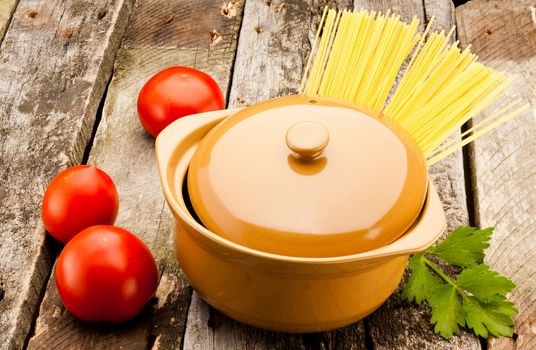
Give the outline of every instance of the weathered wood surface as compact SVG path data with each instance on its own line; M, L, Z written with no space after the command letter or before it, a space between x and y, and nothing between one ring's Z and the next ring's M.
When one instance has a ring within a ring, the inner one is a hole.
M435 334L429 320L430 316L428 307L410 304L400 299L401 285L398 290L389 298L387 302L365 320L374 347L380 349L435 349L439 348L460 349L481 349L480 343L478 339L466 332L462 332L448 341ZM438 191L447 214L448 228L447 232L456 227L468 223L468 213L465 192L465 185L462 152L455 153L447 158L431 167L429 171ZM436 17L433 28L449 30L454 24L454 6L450 0L428 0L424 1L388 0L377 1L373 0L356 0L355 9L363 8L385 11L389 9L400 15L403 20L409 21L415 16L421 20L421 32L432 15Z
M296 93L310 49L310 38L315 31L326 1L285 1L247 0L245 8L229 101L229 107L238 107L248 105L274 97ZM209 307L194 293L188 316L184 349L301 349L310 348L328 349L332 348L351 349L365 349L365 341L363 321L332 332L304 335L295 335L264 331L246 326L230 319ZM329 5L337 5L342 8L351 8L351 1L330 1Z
M12 15L17 5L19 0L2 0L0 3L0 44L8 27L11 20Z
M28 348L147 349L163 349L180 348L182 341L191 290L176 261L174 250L171 217L164 200L156 167L154 152L154 139L143 130L136 114L136 101L138 93L145 81L158 71L173 65L186 65L205 71L216 79L224 92L228 91L242 11L243 1L235 1L227 13L221 14L221 3L210 0L200 1L196 0L168 3L155 0L138 0L134 8L129 27L122 46L118 53L112 80L107 93L103 113L90 154L89 162L105 170L113 179L117 186L120 198L120 209L116 224L133 232L147 244L156 258L161 277L155 299L132 321L116 326L87 324L76 319L62 306L53 278L49 282L41 308L34 335ZM216 44L211 34L214 29L223 36Z
M392 10L408 20L415 15L423 20L436 16L435 28L449 29L454 23L454 10L450 0L403 1L399 0L295 0L247 0L241 24L243 1L188 0L177 2L137 0L122 47L118 52L114 74L106 96L103 114L88 161L106 170L116 182L120 195L120 214L116 223L134 232L147 243L157 258L161 277L156 297L135 320L116 326L88 324L75 319L63 308L53 278L49 280L29 348L172 348L201 349L210 348L306 349L310 348L389 349L481 349L478 339L464 332L448 342L433 333L426 308L407 304L396 294L366 320L333 332L304 335L291 335L264 331L239 324L209 307L190 289L175 260L172 244L170 216L162 196L155 166L153 139L143 132L136 116L135 101L142 84L155 72L172 65L189 65L212 74L229 96L228 107L239 107L296 91L321 12L325 4L346 7ZM133 0L74 2L21 0L0 50L0 172L2 176L0 215L3 229L0 234L0 348L20 348L32 323L35 307L50 271L55 253L40 224L39 207L42 190L59 169L80 162L111 67ZM521 311L516 322L517 339L489 339L491 349L513 348L535 349L536 269L534 262L536 243L531 232L535 224L536 203L532 138L536 128L533 111L476 142L471 160L477 225L498 226L488 259L492 266L515 280L518 285L512 297ZM535 104L536 1L474 1L459 8L457 18L461 43L471 43L486 64L521 74L512 95L524 96ZM448 213L449 229L468 222L462 156L460 151L429 169ZM0 1L0 42L2 37L3 6L14 6L15 0Z
M41 223L40 206L42 195L45 187L58 170L81 162L84 150L90 138L98 105L110 75L119 42L124 33L131 8L131 0L112 1L96 0L88 1L22 0L18 6L0 48L0 179L0 220L2 228L0 232L0 349L21 348L31 327L40 294L49 274L53 258L53 251Z
M536 0L483 1L476 0L458 8L457 15L459 37L463 45L472 44L474 52L480 56L480 60L488 65L517 75L513 90L508 96L512 98L522 98L532 103L532 109L476 141L473 147L471 161L477 224L482 227L492 226L496 227L486 261L495 269L509 277L518 285L511 294L511 299L521 312L515 317L515 339L504 338L489 339L489 349L536 349L536 157L536 145L535 141L536 129L535 107L536 87Z

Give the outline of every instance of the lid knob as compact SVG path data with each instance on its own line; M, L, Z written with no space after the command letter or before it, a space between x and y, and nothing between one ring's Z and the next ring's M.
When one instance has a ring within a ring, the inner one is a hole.
M304 159L313 159L321 155L329 141L329 134L327 129L320 123L309 121L303 121L295 124L289 128L286 134L286 141L287 145L297 158Z

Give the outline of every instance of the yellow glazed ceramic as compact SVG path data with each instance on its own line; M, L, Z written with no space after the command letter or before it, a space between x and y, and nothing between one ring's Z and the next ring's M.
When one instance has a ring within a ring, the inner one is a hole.
M427 172L422 153L409 135L393 121L346 104L300 96L290 96L266 101L241 110L214 127L201 141L190 164L188 179L188 191L194 210L206 228L231 241L256 250L290 256L313 257L327 257L348 255L371 250L392 242L410 227L422 209L427 187Z
M176 250L181 267L193 287L203 299L217 309L231 317L245 323L266 329L288 332L316 332L337 328L354 322L368 315L384 302L400 282L409 254L423 250L434 242L445 229L445 216L435 188L425 178L425 202L417 195L414 200L420 204L415 219L402 220L393 242L364 252L327 256L304 256L280 254L238 243L229 236L213 232L202 225L190 204L187 188L187 172L196 150L206 137L216 133L223 120L232 115L240 115L240 110L227 110L200 114L179 119L161 132L156 141L157 160L164 194L175 219ZM282 143L297 161L315 161L324 156L329 160L329 148L335 138L329 127L321 123L305 125L301 123L312 120L297 120L280 134ZM304 179L310 179L309 170L306 166L300 170ZM294 134L312 133L304 141ZM255 165L263 159L264 154L256 154ZM315 249L301 251L308 254ZM345 206L342 199L339 206ZM409 228L403 228L410 221Z

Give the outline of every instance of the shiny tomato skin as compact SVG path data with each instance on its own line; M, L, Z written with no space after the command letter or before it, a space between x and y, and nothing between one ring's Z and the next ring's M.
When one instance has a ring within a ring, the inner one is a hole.
M170 123L183 116L222 109L224 108L224 96L215 80L206 73L189 67L175 66L166 69L156 74L147 81L140 91L137 102L138 116L145 130L154 137Z
M117 190L110 176L100 169L89 165L79 165L67 169L59 173L49 184L44 194L42 205L42 217L45 228L51 235L59 241L66 243L79 232L88 227L100 224L113 224L117 216L119 204Z
M156 291L158 280L158 274L155 260L146 245L138 238L128 231L118 227L107 225L98 225L86 229L74 237L63 249L58 260L56 268L56 283L61 298L64 304L73 315L83 320L93 322L121 322L132 318L138 314Z

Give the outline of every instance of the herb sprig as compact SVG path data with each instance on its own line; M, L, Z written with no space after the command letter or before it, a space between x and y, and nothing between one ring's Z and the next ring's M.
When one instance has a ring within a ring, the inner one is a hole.
M507 300L506 296L516 285L506 277L492 270L483 261L484 251L488 246L494 227L478 230L472 227L459 227L450 233L446 239L423 252L413 255L409 262L410 276L402 292L402 298L420 304L425 300L432 309L431 322L434 326L435 332L448 339L458 332L462 326L473 330L475 334L484 337L490 335L511 337L513 333L513 323L512 317L518 312L513 303ZM439 266L428 258L432 255L462 269L456 279L449 277Z

